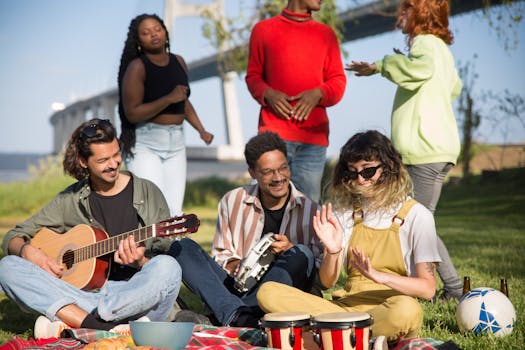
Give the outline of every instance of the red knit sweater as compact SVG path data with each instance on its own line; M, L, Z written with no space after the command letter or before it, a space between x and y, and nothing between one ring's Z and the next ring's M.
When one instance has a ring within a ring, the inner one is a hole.
M248 88L252 95L261 105L259 120L259 132L266 131L272 131L278 133L284 140L326 146L328 145L329 124L326 111L326 107L336 104L343 96L346 84L346 78L343 68L338 42L335 34L330 27L312 19L304 22L300 22L289 19L280 14L272 18L258 22L254 27L251 33L246 81ZM300 122L293 119L285 120L276 116L271 107L267 105L264 97L265 91L270 87L283 92L290 96L294 96L304 91L319 87L322 92L323 96L319 104L314 108L306 121ZM298 17L307 15L292 13L284 9L289 14Z

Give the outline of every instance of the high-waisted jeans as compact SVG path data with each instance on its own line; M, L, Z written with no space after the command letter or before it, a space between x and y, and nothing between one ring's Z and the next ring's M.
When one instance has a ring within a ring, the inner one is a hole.
M143 123L136 126L136 140L134 148L132 149L133 157L126 158L126 165L129 170L139 177L150 180L158 186L166 198L170 211L171 215L181 215L186 181L186 171L187 165L185 141L184 133L182 125L163 125L152 123Z
M320 201L321 189L321 182L326 160L326 147L310 144L301 143L297 142L285 141L287 149L287 158L290 165L291 175L291 179L297 189L315 202Z

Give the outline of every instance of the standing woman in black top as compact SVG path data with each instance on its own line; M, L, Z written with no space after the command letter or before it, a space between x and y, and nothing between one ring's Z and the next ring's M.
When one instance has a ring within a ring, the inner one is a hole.
M141 14L131 21L121 59L118 78L119 94L119 111L122 132L120 138L127 168L140 177L151 180L160 188L167 200L172 215L179 215L182 211L186 177L186 150L182 123L186 120L199 132L201 138L208 146L212 141L213 135L205 130L189 99L190 93L186 64L181 56L170 53L168 32L162 20L157 15Z

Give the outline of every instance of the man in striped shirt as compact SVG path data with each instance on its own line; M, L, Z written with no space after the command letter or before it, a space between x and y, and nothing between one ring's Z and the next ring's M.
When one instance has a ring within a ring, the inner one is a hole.
M172 244L169 252L181 265L183 273L183 282L205 302L220 325L256 327L259 319L263 314L257 303L256 294L260 285L267 281L278 281L305 290L311 288L323 249L313 230L312 221L318 205L296 189L289 179L291 175L286 156L286 144L276 133L264 132L250 139L246 146L245 153L249 174L256 182L250 185L234 189L224 195L219 204L219 212L211 257L196 243L190 239L183 239ZM241 260L247 257L250 251L266 233L272 233L275 240L270 247L275 256L275 260L258 283L246 292L239 292L234 288L235 276L238 272Z

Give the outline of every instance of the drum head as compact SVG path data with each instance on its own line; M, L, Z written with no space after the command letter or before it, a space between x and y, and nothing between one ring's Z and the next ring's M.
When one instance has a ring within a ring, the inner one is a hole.
M362 312L339 312L335 313L330 313L322 314L315 316L313 322L316 328L340 329L353 328L362 328L370 326L373 322L371 317L368 313Z
M300 312L278 312L274 313L269 313L264 315L261 324L263 327L274 328L286 327L295 326L302 326L306 325L310 323L310 315L306 313Z

